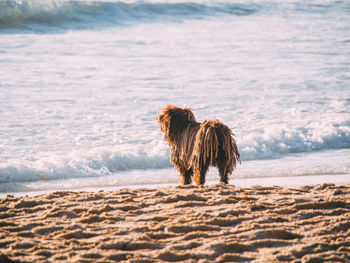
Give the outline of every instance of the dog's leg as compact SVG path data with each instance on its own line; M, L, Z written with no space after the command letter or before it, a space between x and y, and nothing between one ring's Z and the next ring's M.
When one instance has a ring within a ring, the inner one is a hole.
M192 169L187 170L183 169L181 169L180 172L180 183L183 185L191 184L192 182L192 177L193 173Z
M200 168L202 169L195 171L194 175L195 181L197 186L202 185L206 184L205 183L205 176L209 167L210 166L206 166L202 167Z
M218 167L220 176L220 182L227 184L228 184L229 178L225 168L222 166L220 167Z
M184 175L184 182L185 186L186 184L190 184L192 183L192 179L193 171L194 170L190 169L186 171Z

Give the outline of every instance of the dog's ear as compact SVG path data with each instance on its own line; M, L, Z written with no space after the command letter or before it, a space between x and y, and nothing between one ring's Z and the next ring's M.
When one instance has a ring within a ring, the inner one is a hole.
M157 120L160 124L160 128L161 130L164 134L166 140L168 141L169 139L170 121L170 115L169 115L167 110L165 108L162 113L158 115Z
M156 120L160 123L162 123L164 118L164 113L160 114L159 114L156 119L158 119Z
M168 118L168 117L172 115L172 111L174 110L175 106L171 105L167 105L162 111L162 113L158 115L157 120L160 123L164 122L164 120Z

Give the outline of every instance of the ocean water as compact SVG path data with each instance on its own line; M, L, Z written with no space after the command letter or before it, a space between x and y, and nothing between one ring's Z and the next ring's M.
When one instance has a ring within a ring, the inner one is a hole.
M253 180L257 182L266 178L276 178L276 184L293 179L297 184L309 178L328 176L350 182L350 2L339 0L223 0L148 0L142 1L0 0L0 194L77 189L104 189L145 185L176 184L179 178L169 159L170 153L155 118L166 104L192 107L197 120L219 119L233 129L241 155L242 162L231 176L232 180ZM218 181L217 170L210 169L208 180Z

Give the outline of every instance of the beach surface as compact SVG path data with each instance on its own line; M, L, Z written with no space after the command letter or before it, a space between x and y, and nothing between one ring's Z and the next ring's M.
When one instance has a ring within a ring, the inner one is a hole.
M173 186L150 189L123 189L114 191L84 192L71 192L63 191L33 196L16 197L9 195L0 200L0 262L176 262L239 262L350 262L350 184L326 184L291 187L269 186L239 187L217 184L202 187L190 186Z

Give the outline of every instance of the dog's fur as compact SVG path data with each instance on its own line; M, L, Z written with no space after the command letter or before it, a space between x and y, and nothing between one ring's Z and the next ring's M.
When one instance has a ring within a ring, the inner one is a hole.
M217 120L205 121L202 124L197 122L190 108L180 108L173 105L167 105L156 119L160 124L162 132L171 149L171 160L180 174L182 184L191 184L193 175L196 185L203 185L205 182L205 176L210 165L218 168L220 175L220 182L227 184L229 180L229 176L236 167L236 162L240 160L240 155L232 132L229 127Z

